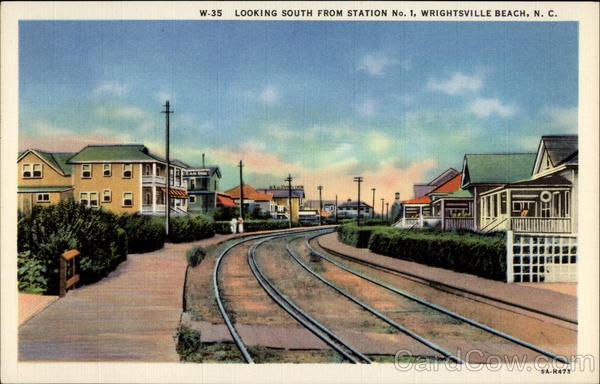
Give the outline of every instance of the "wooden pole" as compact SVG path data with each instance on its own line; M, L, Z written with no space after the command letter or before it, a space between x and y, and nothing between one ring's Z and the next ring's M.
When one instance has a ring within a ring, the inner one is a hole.
M165 144L166 146L165 151L167 167L166 172L166 217L166 233L168 238L170 226L170 161L170 114L174 113L170 109L170 103L167 99L165 106L165 110L160 113L165 113L166 117L166 137Z

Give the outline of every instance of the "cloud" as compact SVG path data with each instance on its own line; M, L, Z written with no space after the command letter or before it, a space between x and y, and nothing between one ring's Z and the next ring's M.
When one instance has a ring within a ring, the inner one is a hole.
M356 106L357 112L362 115L365 116L374 116L376 113L377 109L377 105L375 101L369 98L366 98L366 99Z
M443 80L431 78L427 85L428 89L442 92L451 95L455 95L464 93L468 91L477 91L483 87L483 79L481 75L475 75L471 76L460 73L455 73L448 79Z
M46 121L34 121L26 132L19 135L19 150L24 150L30 148L35 148L48 151L63 152L75 152L90 144L105 144L120 143L121 141L113 136L104 132L98 130L84 134L66 129L58 127Z
M357 68L368 73L369 75L374 76L381 76L384 74L387 67L392 66L398 64L398 60L394 60L382 55L375 55L369 54L363 57L362 57L358 64ZM410 66L410 62L406 60L401 63L406 69Z
M550 120L550 124L557 126L561 128L565 128L573 132L577 132L578 122L578 107L573 107L567 108L559 107L553 106L555 107L546 107L542 108L541 113L542 115Z
M480 117L489 117L493 115L497 115L501 117L509 117L515 114L517 110L516 106L508 105L503 103L499 100L495 98L478 98L471 102L468 108L470 112Z
M386 134L382 132L378 131L370 131L367 135L367 144L370 149L374 152L383 152L390 148L392 144L392 138Z
M176 95L174 92L161 90L162 91L155 92L153 95L154 100L164 105L167 100L170 101L171 106L176 99Z
M261 92L259 96L259 99L265 103L269 105L273 105L279 103L280 99L280 93L279 89L276 85L270 84L266 86L265 86L263 90Z
M148 115L146 112L139 108L131 106L122 106L114 108L108 107L100 107L96 108L95 113L100 117L120 118L125 119L141 119L147 117Z
M129 91L130 87L127 85L114 82L107 82L99 85L95 88L93 92L95 96L108 95L119 96L123 96Z

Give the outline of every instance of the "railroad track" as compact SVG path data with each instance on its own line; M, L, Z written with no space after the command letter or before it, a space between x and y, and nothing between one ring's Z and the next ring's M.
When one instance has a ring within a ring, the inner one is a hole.
M255 252L258 247L268 241L275 239L275 237L269 237L254 243L248 251L248 262L252 271L260 285L277 304L307 329L331 347L351 363L373 363L370 359L349 344L299 307L279 290L275 286L264 274L258 265L255 260Z
M482 330L505 339L528 349L534 351L552 359L563 363L568 364L569 360L562 356L560 356L498 330L456 313L423 299L410 293L397 288L389 284L381 282L352 269L334 260L315 249L309 242L318 236L312 236L306 238L306 246L311 254L316 256L330 263L351 274L410 300L418 303L436 311L452 317ZM313 271L308 269L308 266L304 265L298 258L294 257L302 266L314 275L318 275ZM326 284L341 293L341 290L330 282ZM319 276L320 281L325 282L325 279Z
M255 235L243 238L231 244L220 253L217 259L213 274L213 288L218 308L221 315L236 345L240 351L245 361L250 364L253 364L254 362L246 346L240 336L225 308L221 295L221 289L219 283L219 274L222 263L223 260L232 249L247 242L268 238L276 238L291 235L289 234L308 233L323 229L316 229L311 229L286 231L284 232Z
M528 312L544 316L548 318L556 320L576 326L579 323L575 320L512 302L477 292L453 285L442 283L438 281L432 280L419 275L387 266L379 263L367 261L332 249L323 245L317 240L318 246L330 254L360 264L371 267L396 275L400 275L409 280L446 292L458 295L472 300L491 305L498 303L509 307L513 307Z

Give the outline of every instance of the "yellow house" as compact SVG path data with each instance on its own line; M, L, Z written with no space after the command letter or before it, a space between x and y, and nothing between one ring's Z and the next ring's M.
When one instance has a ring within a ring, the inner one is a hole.
M19 154L17 161L18 173L18 210L28 215L34 206L39 205L43 206L57 203L60 201L73 198L73 186L71 174L71 165L66 162L75 153L52 153L43 151L36 149L29 149Z
M283 212L286 216L291 212L291 222L298 222L299 218L299 212L300 208L303 204L303 200L305 195L303 186L293 186L291 189L291 210L290 207L290 192L288 186L283 185L281 186L272 186L268 188L261 189L257 189L259 192L272 194L274 203L278 207L277 210L279 213L280 206L285 211Z
M164 214L166 205L166 161L151 153L143 144L126 144L124 145L88 145L67 161L72 165L73 191L75 200L87 206L94 208L102 207L118 214L127 213ZM171 210L174 215L187 215L187 197L186 188L183 178L183 170L187 165L175 159L171 164L170 171L170 184Z

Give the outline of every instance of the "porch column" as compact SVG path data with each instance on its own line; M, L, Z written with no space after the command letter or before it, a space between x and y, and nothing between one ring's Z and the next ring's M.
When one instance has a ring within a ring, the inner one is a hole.
M156 186L153 182L152 189L152 212L156 212ZM156 169L153 169L153 173L155 170ZM155 168L155 166L152 167Z
M514 229L512 227L512 199L511 194L512 190L511 189L507 189L506 191L507 195L506 200L506 205L508 219L509 223L508 224L508 229L510 230Z
M402 215L402 224L403 226L406 225L405 219L406 217L405 218L406 212L406 207L407 206L403 205L402 210L403 214Z
M474 225L474 229L480 229L479 220L479 216L478 211L479 203L477 187L473 187L474 192L473 197L474 195L473 202L473 213Z
M445 200L443 199L441 199L441 223L442 231L445 231Z
M422 204L419 208L420 214L420 226L423 227L423 208Z
M152 174L153 176L157 176L156 171L156 163L152 163Z

